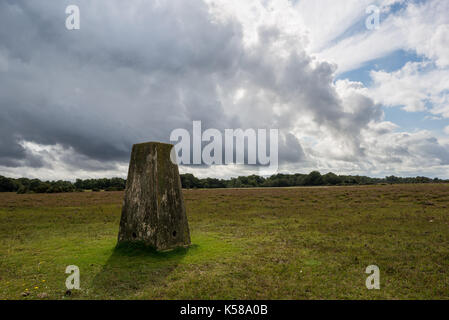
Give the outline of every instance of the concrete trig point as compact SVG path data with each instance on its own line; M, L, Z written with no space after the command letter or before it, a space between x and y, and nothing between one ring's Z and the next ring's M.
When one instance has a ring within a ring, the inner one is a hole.
M190 245L190 235L182 191L181 183L177 165L170 160L170 154L173 146L169 144L152 142L134 145L132 151L119 231L118 242L141 242L158 250L162 251Z

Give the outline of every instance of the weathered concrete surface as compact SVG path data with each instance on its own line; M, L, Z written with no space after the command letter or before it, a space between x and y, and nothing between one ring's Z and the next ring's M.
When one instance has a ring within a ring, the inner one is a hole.
M173 146L169 144L150 142L133 146L119 231L118 242L142 242L160 251L173 249L177 247L184 247L190 245L190 235L182 191L180 178L177 165L173 164L170 159L170 153Z

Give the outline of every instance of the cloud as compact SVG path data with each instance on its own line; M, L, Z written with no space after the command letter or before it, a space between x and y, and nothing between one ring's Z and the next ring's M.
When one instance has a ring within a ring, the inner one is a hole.
M67 148L58 144L54 145L41 145L30 142L23 142L21 145L26 154L25 158L21 160L15 159L15 166L7 165L9 164L2 161L0 168L0 172L6 176L36 178L52 180L80 178L84 179L91 178L102 178L106 176L118 176L126 178L127 164L109 161L107 162L96 160L85 156L74 151L73 148ZM37 164L30 163L30 159L34 160Z
M334 82L338 59L322 57L316 60L312 51L334 42L341 43L333 57L344 56L348 51L337 51L346 44L353 50L351 59L360 64L368 58L363 54L376 47L362 36L363 47L352 46L357 40L339 40L356 20L364 16L364 2L352 1L337 8L341 15L333 16L334 2L328 1L322 16L330 21L328 26L313 25L313 19L320 11L307 1L296 4L290 1L200 1L166 0L149 3L143 0L121 1L96 1L78 0L57 2L4 1L0 3L0 174L49 178L80 178L117 175L124 176L132 144L145 141L169 141L171 131L177 128L191 129L193 120L201 120L204 129L249 128L279 128L281 133L280 148L281 170L298 171L323 168L340 172L380 172L399 169L405 162L410 170L414 164L423 167L427 155L432 166L444 166L447 160L446 146L428 134L412 135L413 139L399 136L395 124L385 121L381 104L402 102L403 96L390 97L384 83L406 86L414 72L405 70L397 74L377 73L379 98L361 83L346 81ZM236 166L195 168L190 170L203 176L237 175L252 172L258 169ZM78 4L81 12L81 30L71 31L65 29L65 7L69 4ZM432 54L438 66L444 64L444 29L435 37ZM418 90L419 94L405 105L419 106L428 92ZM381 38L386 29L373 44L388 40L395 43L401 33L394 33L393 38ZM444 101L433 108L435 114L445 115ZM442 92L435 91L434 100L441 99ZM316 14L305 16L302 11ZM429 75L429 79L436 79L436 75ZM395 141L394 148L388 139ZM385 54L385 47L378 54Z
M8 71L8 65L9 67L8 58L6 55L6 52L5 52L2 50L0 50L0 73Z
M32 3L31 2L1 2L0 19L8 28L1 28L0 37L4 52L9 56L9 70L0 80L1 113L2 130L8 134L2 136L2 144L9 146L9 150L2 148L8 156L20 160L27 156L21 145L24 141L44 145L58 145L84 156L101 161L127 161L132 143L150 140L167 141L172 129L185 126L193 119L201 119L212 127L231 127L215 94L218 73L233 72L234 56L240 56L239 27L229 24L216 25L209 20L207 7L198 0L192 7L181 1L168 1L150 6L140 1L135 1L129 6L122 3L78 1L82 14L82 28L78 31L67 31L64 26L64 3L55 6L48 2Z
M449 117L449 97L448 93L449 83L449 69L440 69L433 67L431 63L408 62L404 67L397 71L392 72L378 71L372 71L371 76L373 84L369 94L373 99L386 106L403 106L403 109L410 112L423 111L429 110L433 115L440 115L444 117Z
M388 158L394 158L401 159L402 164L400 170L401 171L410 171L420 166L428 168L435 166L449 165L449 146L440 144L438 140L429 132L423 130L415 133L398 132L385 135L387 139L377 140L373 146L374 147L381 151L377 156L382 158L388 162L390 162ZM376 157L376 154L373 152L372 158ZM376 149L372 148L373 151Z
M283 37L285 30L277 23L254 25L257 41L250 43L245 40L245 26L231 16L221 20L213 19L207 5L199 1L189 4L182 1L162 1L152 5L137 1L127 4L107 1L97 2L80 1L82 24L81 30L69 32L64 27L64 5L52 6L19 1L1 3L0 20L9 25L0 34L3 46L10 58L10 66L7 77L2 77L0 89L3 129L7 133L1 141L13 148L6 154L21 161L28 155L21 146L25 141L44 146L59 146L73 153L98 161L127 161L131 144L147 140L167 141L171 130L180 127L190 127L191 120L202 120L205 126L220 129L242 127L276 127L283 131L285 147L293 145L298 159L302 153L300 145L290 132L301 114L309 114L318 125L343 138L356 138L365 119L361 119L352 111L347 114L332 84L333 66L324 62L318 63L308 56L297 40ZM97 170L85 161L78 161L85 170ZM369 101L353 100L354 108ZM237 92L246 92L240 99L235 100ZM293 159L291 153L286 153L286 159Z
M369 30L363 28L353 34L346 37L335 43L329 43L316 53L320 59L333 62L338 65L338 73L342 73L359 68L370 61L383 57L397 50L410 50L435 62L440 66L447 66L448 60L447 48L449 17L444 13L449 11L449 2L441 0L434 0L423 2L399 2L405 7L396 11L387 10L380 22L380 28L376 30ZM376 2L381 8L391 8L392 4L387 1L386 3ZM357 23L360 25L364 24L364 20Z

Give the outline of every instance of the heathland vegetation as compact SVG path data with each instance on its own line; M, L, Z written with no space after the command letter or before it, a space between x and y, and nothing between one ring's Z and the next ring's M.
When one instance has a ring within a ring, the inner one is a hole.
M314 171L308 174L278 174L267 177L255 175L226 179L208 178L200 179L189 173L181 175L181 182L184 189L198 189L205 188L209 189L220 188L244 188L267 187L322 186L335 186L364 185L389 184L444 183L448 183L449 180L435 179L424 177L402 177L390 176L383 178L373 178L365 176L337 175L331 172L323 175L319 171ZM22 178L16 179L0 176L0 192L16 192L20 194L33 193L56 193L90 191L121 191L125 189L126 184L126 180L121 178L101 179L90 179L84 180L78 179L74 182L68 181L42 181L38 179L32 179Z
M95 192L44 194L25 194L5 193L0 195L0 299L271 299L449 299L449 210L449 185L429 183L361 186L346 186L331 188L184 189L184 194L192 242L191 248L159 253L137 247L116 247L124 192ZM67 293L65 268L75 264L80 270L80 290L72 290L69 297ZM365 283L368 276L365 272L368 265L377 265L380 270L380 290L367 290Z

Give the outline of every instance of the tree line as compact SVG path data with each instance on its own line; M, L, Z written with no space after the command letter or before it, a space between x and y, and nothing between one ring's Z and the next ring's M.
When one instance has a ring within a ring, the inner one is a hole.
M20 194L31 193L57 193L91 191L120 191L125 189L126 184L126 180L121 178L101 179L90 179L84 180L78 179L74 182L68 181L42 181L38 179L18 178L20 179L7 178L0 175L0 192L16 192Z
M357 185L390 184L431 183L449 183L449 180L442 180L438 178L433 179L425 177L410 177L404 178L402 177L390 176L383 178L373 178L365 176L337 175L331 172L323 175L317 171L313 171L308 174L277 174L266 178L257 175L245 176L241 176L236 178L226 179L222 179L210 178L200 179L191 174L185 174L181 175L181 179L183 187L188 189L193 188L241 188L264 187L283 187L306 186L334 186Z
M323 175L319 171L314 171L308 174L277 174L266 178L257 175L243 176L228 179L206 178L200 179L189 173L180 175L181 179L182 187L187 189L202 188L241 188L264 187L283 187L306 186L334 186L357 185L390 184L431 183L449 183L449 180L444 180L437 178L433 179L425 177L402 177L390 176L383 178L373 178L365 176L337 175L331 172ZM0 176L0 192L16 192L20 194L31 193L55 193L72 192L95 191L121 191L125 189L127 180L120 178L87 179L87 180L78 179L74 182L68 181L42 181L38 179L33 179L21 178L17 179Z

